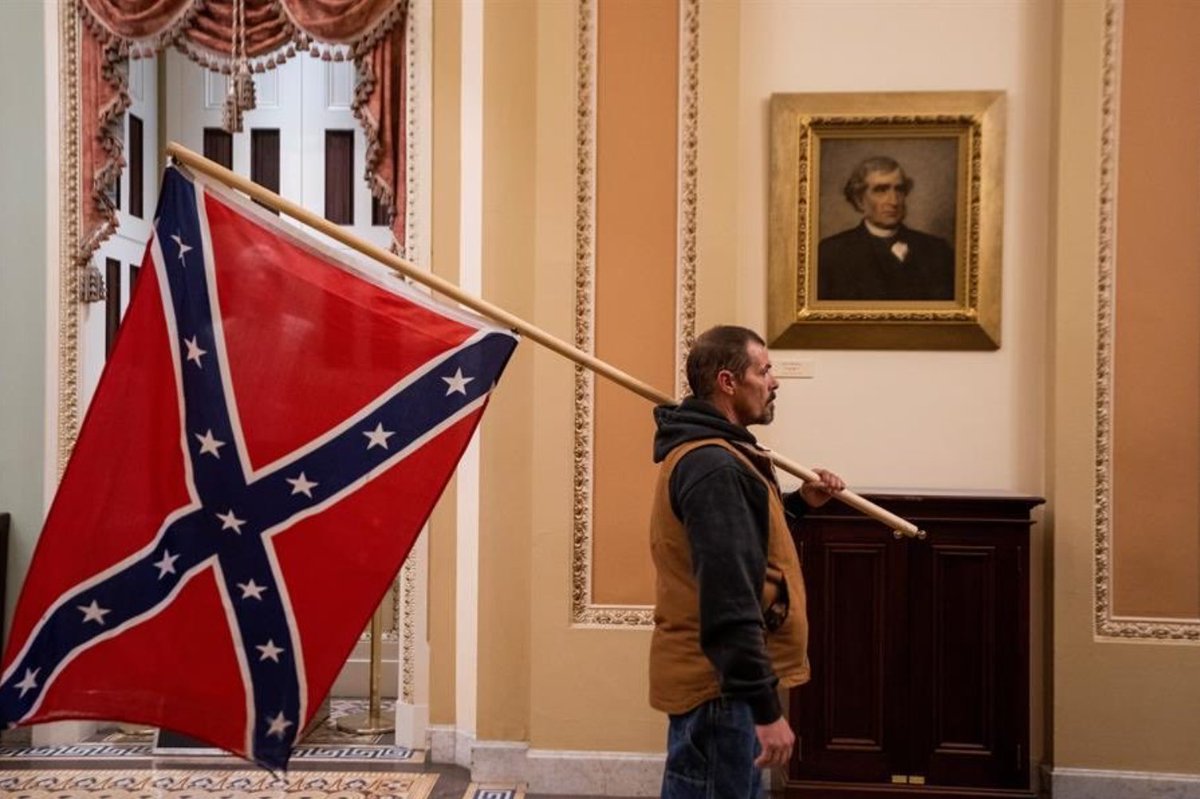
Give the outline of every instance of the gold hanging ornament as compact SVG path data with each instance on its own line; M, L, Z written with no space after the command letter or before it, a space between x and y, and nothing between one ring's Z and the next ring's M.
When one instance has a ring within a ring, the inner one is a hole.
M245 40L245 0L232 0L232 25L231 59L232 65L226 96L223 107L223 127L230 133L242 132L244 112L256 108L256 93L254 81L246 55Z

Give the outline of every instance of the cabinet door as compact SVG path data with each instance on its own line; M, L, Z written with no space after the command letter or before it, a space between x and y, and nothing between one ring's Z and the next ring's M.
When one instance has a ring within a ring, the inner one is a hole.
M929 539L909 545L911 712L912 773L924 776L927 785L1023 788L1029 784L1026 761L1028 716L1027 681L1027 596L1023 547L1012 529L983 529L969 522L941 522L929 525Z
M810 519L802 523L798 538L807 590L812 681L792 692L790 721L799 739L791 774L794 779L847 782L889 783L893 774L901 774L908 755L903 709L907 706L907 673L895 665L905 663L906 603L902 581L905 570L906 548L894 544L890 531L872 522Z

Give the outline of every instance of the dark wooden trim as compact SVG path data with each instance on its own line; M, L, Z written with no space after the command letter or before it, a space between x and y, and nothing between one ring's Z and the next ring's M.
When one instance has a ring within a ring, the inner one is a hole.
M106 323L105 327L106 359L111 353L115 342L121 319L121 263L117 258L106 258L106 297L105 301Z
M278 194L280 186L281 156L280 129L256 128L251 130L251 180ZM279 211L263 204L263 207L278 215Z
M953 788L921 785L863 784L838 783L815 781L787 781L786 786L786 795L798 799L880 799L884 797L891 799L1037 799L1037 794L1029 790L1004 790Z
M233 169L233 141L232 134L219 127L204 127L203 132L203 153L205 157L231 170Z
M329 221L337 224L354 225L354 130L325 130L325 195L324 216Z
M128 120L129 200L128 214L140 219L144 218L144 128L142 119L130 112Z

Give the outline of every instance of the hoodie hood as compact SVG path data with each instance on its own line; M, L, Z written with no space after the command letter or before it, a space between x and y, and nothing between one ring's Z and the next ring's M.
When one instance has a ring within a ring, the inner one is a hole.
M654 443L653 459L655 463L662 462L672 450L681 445L698 439L715 438L755 445L757 441L753 434L743 426L730 422L712 405L705 401L690 397L678 405L659 405L654 410L654 417L657 427Z

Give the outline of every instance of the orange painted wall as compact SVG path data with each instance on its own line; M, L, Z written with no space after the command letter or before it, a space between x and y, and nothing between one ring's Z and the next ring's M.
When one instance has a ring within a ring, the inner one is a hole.
M678 186L677 151L679 64L679 10L677 0L600 0L597 7L596 92L595 355L668 394L674 395ZM653 602L653 573L648 551L647 525L655 470L651 457L653 426L649 402L599 377L595 382L593 504L593 602L604 604L649 604Z
M1200 3L1187 0L1126 3L1124 9L1119 128L1113 442L1113 594L1115 615L1178 618L1200 618L1200 249L1197 245L1197 206L1190 192L1200 177L1200 88L1194 78L1200 74L1200 51L1194 45L1200 34Z

